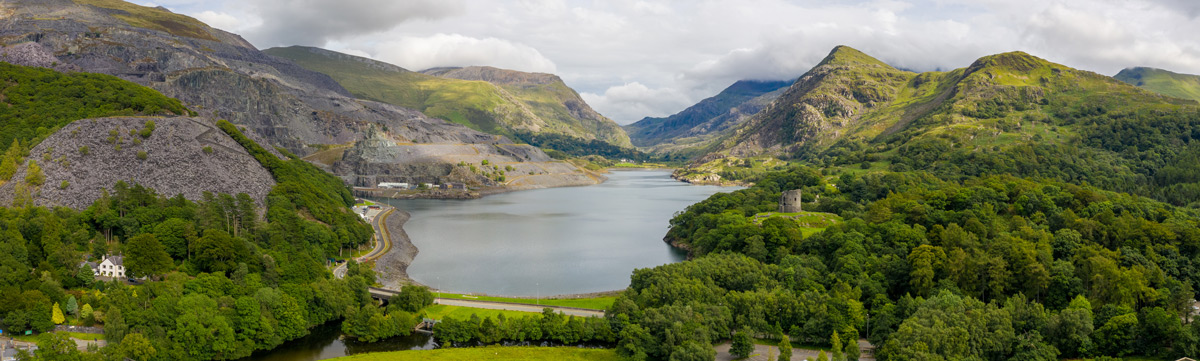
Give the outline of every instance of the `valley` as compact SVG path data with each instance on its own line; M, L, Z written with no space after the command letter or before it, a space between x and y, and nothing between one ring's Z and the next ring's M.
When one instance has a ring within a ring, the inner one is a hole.
M177 2L154 4L117 0L12 0L0 2L0 289L0 360L51 361L480 359L485 360L822 360L1177 360L1200 353L1200 76L1174 71L1199 71L1194 41L1175 33L1200 31L1173 3L1097 4L1096 9L1155 16L1078 34L1063 14L1096 15L1072 2L1013 5L1036 10L1028 25L991 20L1030 17L994 3L959 7L884 3L780 4L557 3L387 2L373 4ZM1129 24L1158 29L1150 43ZM929 42L931 32L957 43Z

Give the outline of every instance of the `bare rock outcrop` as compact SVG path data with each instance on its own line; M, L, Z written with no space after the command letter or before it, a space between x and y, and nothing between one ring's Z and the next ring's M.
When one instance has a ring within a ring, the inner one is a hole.
M33 148L28 159L39 164L45 179L43 185L28 190L35 204L45 206L63 206L75 209L85 209L101 196L100 189L110 189L119 181L146 186L167 197L180 194L189 199L201 199L203 192L238 194L246 193L260 205L264 204L266 195L275 184L272 174L209 119L180 117L173 118L151 117L118 117L80 120L68 125ZM10 205L17 193L17 186L29 187L25 180L30 167L28 162L19 168L12 180L0 187L0 205ZM133 133L145 128L147 121L153 121L156 125L148 138Z

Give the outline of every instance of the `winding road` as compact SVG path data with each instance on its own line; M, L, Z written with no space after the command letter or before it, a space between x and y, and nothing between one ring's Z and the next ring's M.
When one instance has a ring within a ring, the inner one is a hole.
M361 263L372 261L387 253L391 248L391 242L390 235L387 229L386 224L387 217L396 210L394 207L386 206L386 209L372 219L371 224L375 232L373 236L374 240L374 247L370 252L363 256L356 258L356 262ZM344 277L347 271L347 263L342 263L333 270L334 277L339 279Z

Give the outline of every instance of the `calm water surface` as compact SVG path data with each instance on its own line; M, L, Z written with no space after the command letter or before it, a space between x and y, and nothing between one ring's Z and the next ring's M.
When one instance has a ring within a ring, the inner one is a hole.
M414 333L409 336L400 336L369 344L345 340L341 332L339 322L332 322L327 324L315 327L308 336L287 342L275 349L259 352L238 361L312 361L328 359L363 353L409 350L426 350L438 347L431 334L419 333Z
M517 296L538 296L618 290L627 287L632 270L681 261L686 255L661 241L667 231L669 219L677 212L715 193L732 191L738 188L688 185L671 179L669 170L612 171L607 182L592 186L543 189L507 193L471 200L385 200L391 204L412 214L404 228L420 251L408 271L411 278L432 287L449 291Z

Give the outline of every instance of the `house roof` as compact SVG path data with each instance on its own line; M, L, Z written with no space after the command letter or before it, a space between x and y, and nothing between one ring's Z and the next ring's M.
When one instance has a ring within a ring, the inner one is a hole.
M110 256L105 259L114 265L121 266L123 266L123 256L118 255L116 256Z

